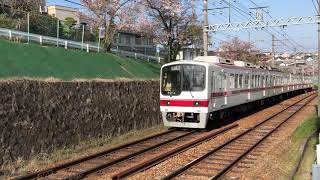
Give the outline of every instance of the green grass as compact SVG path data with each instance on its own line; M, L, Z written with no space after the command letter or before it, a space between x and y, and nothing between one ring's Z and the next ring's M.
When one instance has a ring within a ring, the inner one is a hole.
M302 139L303 139L307 137L314 131L320 128L320 118L313 116L307 120L300 126L295 130L292 136L292 140L296 141Z
M298 170L294 177L295 180L306 180L311 179L311 168L316 158L316 152L315 154L316 148L317 143L318 145L318 138L319 137L315 136L311 138L307 145L305 153Z
M52 77L64 80L83 79L93 79L97 78L108 79L122 78L135 79L158 79L159 77L160 65L152 62L142 62L142 61L119 57L115 55L107 53L88 53L78 50L65 50L64 48L48 47L44 47L34 44L29 44L15 43L3 40L0 40L0 78L4 79L7 78L18 77L41 78L47 78Z

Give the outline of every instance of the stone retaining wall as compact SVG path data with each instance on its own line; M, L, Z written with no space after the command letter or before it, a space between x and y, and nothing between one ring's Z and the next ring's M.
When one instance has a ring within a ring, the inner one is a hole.
M136 130L153 126L161 123L159 107L159 81L135 81L105 82L51 82L27 80L18 80L16 81L4 81L0 82L0 165L7 161L14 161L19 157L27 158L31 155L41 152L49 152L56 148L66 147L77 144L81 141L91 138L107 136L116 136L132 130Z

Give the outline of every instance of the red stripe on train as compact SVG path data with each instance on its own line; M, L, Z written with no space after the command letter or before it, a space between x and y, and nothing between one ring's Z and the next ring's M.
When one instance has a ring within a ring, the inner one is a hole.
M209 101L210 100L160 100L160 106L171 106L188 107L208 107Z

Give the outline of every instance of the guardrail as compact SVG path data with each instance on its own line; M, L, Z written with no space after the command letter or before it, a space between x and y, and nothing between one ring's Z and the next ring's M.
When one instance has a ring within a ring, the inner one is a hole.
M44 44L48 44L53 45L67 49L71 48L74 49L86 50L86 52L99 52L103 49L98 45L96 45L89 43L83 43L64 39L51 37L47 36L42 36L42 35L25 32L14 30L4 28L0 28L0 36L7 38L10 40L14 40L15 38L18 40L23 40L28 42L30 41L38 43L42 45ZM164 58L153 56L147 55L139 53L114 49L111 49L112 52L121 56L123 56L131 58L140 59L150 61L154 61L159 62Z

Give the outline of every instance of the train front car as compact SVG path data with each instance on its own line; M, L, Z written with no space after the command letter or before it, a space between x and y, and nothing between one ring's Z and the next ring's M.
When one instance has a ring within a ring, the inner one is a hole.
M163 122L165 126L171 127L192 128L205 128L207 124L208 118L208 104L209 102L208 97L207 78L208 74L207 67L208 65L205 63L190 61L179 61L164 65L161 69L160 94L160 109L162 113Z

